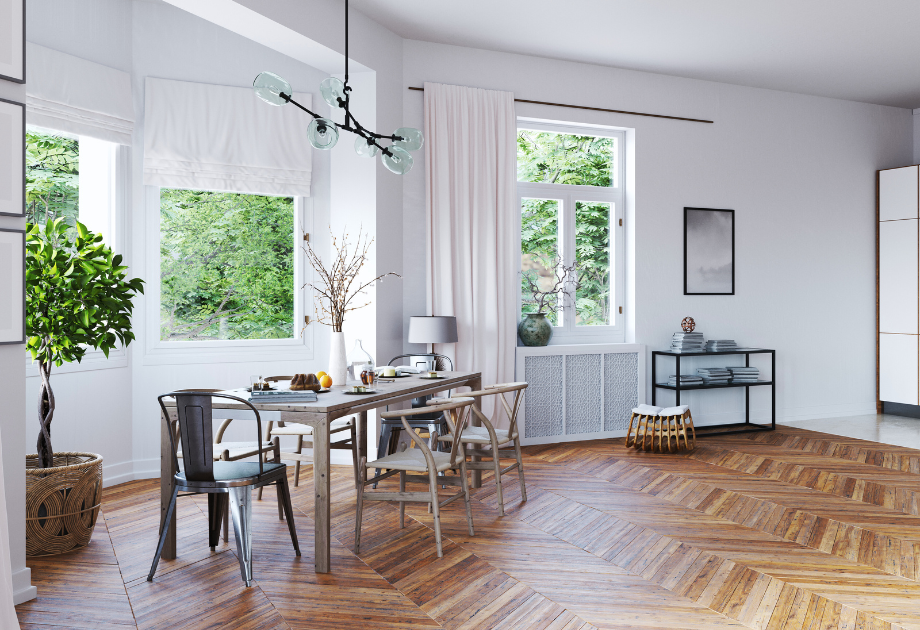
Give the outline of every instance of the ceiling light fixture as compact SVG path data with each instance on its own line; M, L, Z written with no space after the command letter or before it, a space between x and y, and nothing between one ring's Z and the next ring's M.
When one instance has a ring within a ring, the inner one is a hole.
M368 130L359 123L350 112L350 92L348 66L348 0L345 0L345 81L330 76L321 82L320 91L323 98L331 107L345 109L344 125L320 116L293 100L291 85L281 77L271 72L261 72L253 82L253 89L258 97L271 105L282 106L290 102L313 117L307 132L309 142L315 149L326 150L332 149L337 144L340 128L358 135L355 141L355 151L360 156L373 158L379 153L385 166L394 173L402 175L412 169L413 161L410 151L418 150L423 144L423 135L417 128L401 127L391 135L383 135ZM384 139L392 142L386 146L380 144Z

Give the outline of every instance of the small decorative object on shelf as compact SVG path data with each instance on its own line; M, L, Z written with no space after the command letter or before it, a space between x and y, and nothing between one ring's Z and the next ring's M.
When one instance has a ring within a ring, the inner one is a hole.
M683 319L681 323L681 327L684 332L693 332L695 329L695 322L693 318L688 316Z

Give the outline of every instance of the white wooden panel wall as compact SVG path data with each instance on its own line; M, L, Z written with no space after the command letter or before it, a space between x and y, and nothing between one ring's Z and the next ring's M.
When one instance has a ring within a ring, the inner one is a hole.
M880 171L879 220L884 221L901 219L918 218L918 165Z
M881 221L879 228L879 267L880 333L918 334L918 223L919 219Z
M917 166L879 171L879 322L879 400L886 402L920 405L920 305L920 196L920 171Z
M918 396L918 335L888 334L880 334L880 397L882 401L915 405L920 404Z

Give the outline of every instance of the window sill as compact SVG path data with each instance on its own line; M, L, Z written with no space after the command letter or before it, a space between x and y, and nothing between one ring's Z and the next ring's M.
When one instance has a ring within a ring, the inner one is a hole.
M72 373L123 368L128 367L128 361L127 350L123 347L110 351L108 359L100 350L88 350L80 363L66 363L60 367L52 366L52 375L56 375ZM26 352L26 378L40 378L38 364L32 360L31 356Z
M297 339L216 341L157 342L144 354L143 365L159 365L231 363L289 360L311 360L314 356L312 345L307 339Z
M554 328L553 335L548 346L567 345L588 345L625 343L625 333L620 330L616 330L609 327L603 327L598 330L580 330L573 332L565 330L561 328ZM518 339L517 343L519 347L526 347Z

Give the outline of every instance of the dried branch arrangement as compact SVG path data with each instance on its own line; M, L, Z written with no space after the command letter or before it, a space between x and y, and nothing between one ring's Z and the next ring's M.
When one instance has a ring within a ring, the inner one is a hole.
M315 291L317 297L315 311L317 322L332 326L333 331L341 332L346 313L368 306L371 302L367 297L367 289L388 276L402 277L394 272L385 273L363 283L359 278L361 270L367 261L370 248L374 240L360 230L354 245L349 242L349 236L346 232L339 238L333 234L331 239L333 256L332 264L327 268L320 257L313 249L309 241L303 249L310 264L318 274L316 283L305 283L303 288L310 287ZM352 304L357 297L363 303Z
M556 257L553 261L553 278L554 282L551 288L544 290L539 285L540 276L533 270L526 271L522 274L525 284L525 290L533 297L528 301L537 307L537 313L543 314L562 307L561 300L554 306L551 301L552 297L558 295L564 298L574 299L575 292L580 288L581 284L577 281L575 272L576 264L565 266L560 258Z

